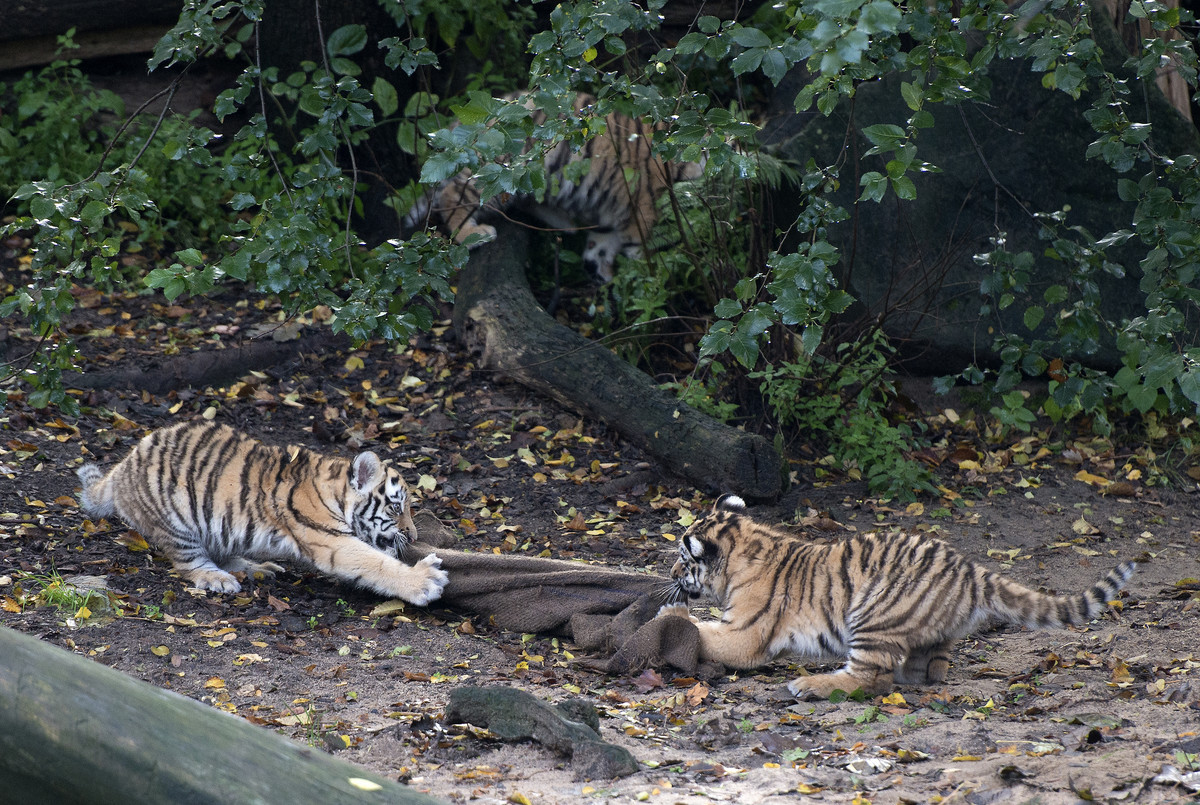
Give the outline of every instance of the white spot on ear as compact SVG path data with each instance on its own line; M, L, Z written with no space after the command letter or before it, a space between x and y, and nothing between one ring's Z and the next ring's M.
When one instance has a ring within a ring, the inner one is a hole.
M361 494L372 488L378 483L379 477L383 470L382 464L377 456L368 450L357 455L352 462L352 470L351 485L354 491Z
M687 540L687 546L691 555L698 558L702 556L704 551L704 545L702 541L693 536L689 536Z

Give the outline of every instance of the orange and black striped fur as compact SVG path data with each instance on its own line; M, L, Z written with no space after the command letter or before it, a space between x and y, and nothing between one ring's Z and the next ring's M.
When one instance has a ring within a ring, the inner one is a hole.
M719 500L713 512L696 522L680 541L680 557L671 571L677 598L708 596L724 611L719 621L699 622L702 658L742 669L760 666L781 655L848 660L837 672L798 677L787 685L793 696L828 698L835 689L851 692L860 688L869 695L889 692L895 683L941 682L946 678L952 642L993 621L1039 628L1083 625L1104 613L1135 570L1135 563L1124 562L1097 583L1078 595L1048 595L1018 584L972 562L938 539L904 535L864 535L824 545L753 521L736 495ZM686 606L665 606L660 614L688 616Z
M227 426L198 421L160 429L145 436L129 454L106 472L94 464L85 464L77 471L82 484L80 507L92 518L117 515L164 552L180 575L197 588L234 593L241 589L233 572L272 574L283 569L270 560L301 560L334 577L421 605L439 598L448 577L433 553L411 567L398 559L400 551L415 535L409 491L399 472L368 451L359 453L353 460L323 456L298 446L276 447L261 444Z
M638 258L657 216L656 201L671 184L700 177L704 167L699 163L667 163L652 152L654 126L615 112L605 116L603 131L575 152L566 141L558 143L546 155L544 164L548 187L543 202L519 197L496 197L482 205L469 168L442 183L409 212L405 222L410 226L422 225L432 212L460 243L473 234L481 237L473 246L495 239L496 228L478 220L484 210L499 210L518 205L551 227L565 230L589 229L583 259L584 267L606 282L612 279L616 255ZM567 177L567 166L589 159L587 173L576 182ZM596 102L594 97L581 93L574 99L574 110L581 113ZM533 109L532 98L525 103L535 114L535 125L546 120L543 112ZM520 94L507 97L510 101L519 98Z

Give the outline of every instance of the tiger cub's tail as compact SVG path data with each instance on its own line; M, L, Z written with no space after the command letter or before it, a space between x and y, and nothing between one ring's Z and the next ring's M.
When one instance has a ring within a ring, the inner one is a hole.
M79 467L77 474L83 486L79 497L81 509L90 517L95 518L113 516L116 512L114 494L108 477L98 465L92 463L88 463Z
M996 594L989 609L1003 620L1033 628L1049 628L1084 625L1106 611L1108 602L1116 598L1129 580L1137 566L1135 562L1123 562L1082 593L1072 595L1048 595L997 577Z

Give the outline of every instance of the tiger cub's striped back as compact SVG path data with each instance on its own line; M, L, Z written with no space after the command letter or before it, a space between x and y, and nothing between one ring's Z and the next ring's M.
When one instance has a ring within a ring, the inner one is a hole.
M611 280L617 254L638 258L657 216L656 201L673 183L701 177L703 164L666 162L652 152L654 130L661 128L613 111L604 118L604 132L587 141L582 149L574 152L568 143L560 142L546 154L544 166L549 186L544 201L537 203L524 197L494 197L483 205L469 168L444 182L419 202L405 217L409 227L424 225L430 216L442 222L459 244L472 234L480 237L475 246L496 238L496 228L479 220L484 210L499 211L516 204L537 216L548 226L564 230L589 229L588 238L583 256L584 267L606 282ZM589 160L587 173L576 182L567 178L568 165ZM572 104L577 113L585 110L597 101L592 95L579 93ZM526 106L534 112L534 125L544 122L546 113L534 108L532 98L527 96ZM522 94L513 94L506 99L517 100Z
M351 460L323 456L295 445L286 448L263 445L229 427L200 421L163 428L149 434L123 459L106 472L90 463L77 470L82 484L80 506L90 517L118 516L161 548L179 573L196 588L236 593L241 587L232 573L242 571L271 573L283 569L268 560L300 559L335 577L422 605L439 597L447 577L433 554L411 567L398 560L400 551L415 535L409 490L398 472L367 450Z
M840 671L797 678L787 686L794 695L826 698L837 689L875 694L889 691L894 683L939 682L945 680L952 643L992 620L1036 628L1083 625L1102 614L1130 578L1136 563L1124 562L1097 583L1078 595L1048 595L1024 586L972 562L940 540L908 535L863 535L829 544L817 543L753 521L745 512L741 500L731 495L719 501L713 513L696 522L681 540L680 555L671 572L678 596L711 596L724 611L719 622L699 622L702 657L736 668L753 668L784 654L848 661ZM685 607L664 607L662 614L686 614Z

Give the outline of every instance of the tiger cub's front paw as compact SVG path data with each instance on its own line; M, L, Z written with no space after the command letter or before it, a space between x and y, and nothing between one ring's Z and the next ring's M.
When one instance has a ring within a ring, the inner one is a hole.
M691 615L686 605L680 604L671 604L662 606L655 617L674 616L681 617L689 620L694 623L699 623L698 619Z
M412 567L417 582L413 591L405 597L409 602L419 606L423 606L441 597L444 588L448 582L448 573L441 569L441 558L432 553L427 555Z

